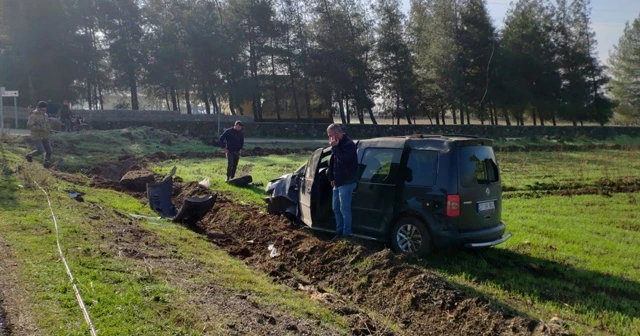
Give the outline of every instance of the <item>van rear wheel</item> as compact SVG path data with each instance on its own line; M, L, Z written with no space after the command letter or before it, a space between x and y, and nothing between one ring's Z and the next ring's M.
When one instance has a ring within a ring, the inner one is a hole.
M393 247L396 252L410 254L420 256L430 253L432 249L432 245L431 236L424 223L416 218L408 217L399 220L394 227L391 237L391 242Z

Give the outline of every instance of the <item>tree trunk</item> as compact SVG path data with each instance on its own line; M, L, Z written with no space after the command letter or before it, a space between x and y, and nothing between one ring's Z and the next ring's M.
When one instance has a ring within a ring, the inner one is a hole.
M464 103L460 108L460 125L464 125L465 123L464 116L465 118L464 113L464 108L465 110Z
M532 109L532 114L533 126L537 126L537 117L536 110L534 109Z
M348 94L343 96L345 107L345 112L347 123L347 124L351 124L351 114L349 108L349 98Z
M297 94L297 89L294 76L293 73L293 68L291 58L288 58L288 63L290 75L290 84L294 102L294 106L297 120L301 120L299 105Z
M445 106L441 106L441 113L442 125L446 125L445 117L446 115L446 111L444 107Z
M507 109L503 107L502 106L503 117L504 115L506 125L509 126L511 126L511 122L509 117L509 113Z
M167 92L166 93L166 88L165 90L165 98L166 106L168 111L172 109L170 109L169 96Z
M472 124L470 122L470 114L469 109L467 105L464 106L464 107L467 120L467 125L468 125Z
M209 98L207 93L206 90L203 90L202 93L202 99L205 105L206 114L209 115L211 114L211 107Z
M275 68L275 64L273 52L271 54L272 76L272 80L274 95L275 108L275 112L277 117L277 120L281 120L279 95L277 82L277 78ZM271 46L273 49L273 38L271 38Z
M557 126L556 117L554 112L552 115L552 123L554 127Z
M94 109L93 108L92 93L92 89L91 84L89 81L87 84L87 101L89 109L90 110Z
M368 107L370 108L367 108L371 120L374 125L377 125L377 122L373 113L373 112L372 108Z
M190 91L188 87L186 90L185 88L185 97L184 95L187 110L187 114L191 115L192 113L192 108L190 100Z
M176 91L174 86L170 86L170 90L171 100L173 108L173 111L177 111L179 110L178 106L177 97Z
M98 95L97 86L95 85L93 86L94 104L95 110L98 110L99 108L98 103L99 105L98 99Z
M131 97L131 104L132 110L139 110L138 92L137 83L135 76L135 73L133 69L130 69L128 76L129 76L129 81Z
M407 120L408 124L411 125L413 124L411 118L409 111L408 104L405 102L403 103L404 107L405 113Z
M452 103L452 107L451 111L452 109L453 123L455 125L457 125L457 110L455 105L453 104Z
M338 93L338 98L339 110L342 123L344 125L348 124L345 115L344 107L344 103L342 98L341 93Z

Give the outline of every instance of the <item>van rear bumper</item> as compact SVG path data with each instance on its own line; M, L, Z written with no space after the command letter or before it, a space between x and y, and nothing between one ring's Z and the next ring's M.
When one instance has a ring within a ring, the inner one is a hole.
M512 235L511 233L507 233L500 238L492 241L487 242L475 243L466 243L464 246L467 248L475 248L488 247L500 244L504 242L509 239Z
M477 248L493 246L500 244L509 239L512 235L510 232L505 234L506 228L504 224L500 223L501 224L489 228L478 230L465 232L449 231L441 231L439 235L434 240L439 240L442 247L451 246L463 246L469 248Z

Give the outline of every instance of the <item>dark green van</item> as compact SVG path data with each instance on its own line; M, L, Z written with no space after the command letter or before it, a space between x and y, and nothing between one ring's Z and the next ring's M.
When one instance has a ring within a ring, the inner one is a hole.
M353 195L352 206L353 219L352 230L354 236L390 242L396 251L421 255L425 254L436 248L457 246L472 247L486 247L502 243L510 238L511 234L505 234L505 225L501 222L502 200L502 189L498 166L492 147L492 140L468 136L448 135L413 135L415 136L377 138L357 141L359 169L358 183ZM335 226L331 204L332 189L326 173L331 152L331 147L317 149L307 162L295 172L271 181L266 188L269 213L283 214L314 229L332 232Z

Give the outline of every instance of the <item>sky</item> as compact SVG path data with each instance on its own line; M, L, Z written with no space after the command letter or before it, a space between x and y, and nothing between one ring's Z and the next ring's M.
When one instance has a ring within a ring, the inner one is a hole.
M618 42L624 30L625 23L632 21L640 16L640 0L591 0L592 16L591 14L592 28L596 35L598 56L603 64L607 64L609 53ZM486 0L488 9L495 26L500 29L502 28L506 13L510 6L510 0ZM401 0L406 14L409 12L410 0Z

